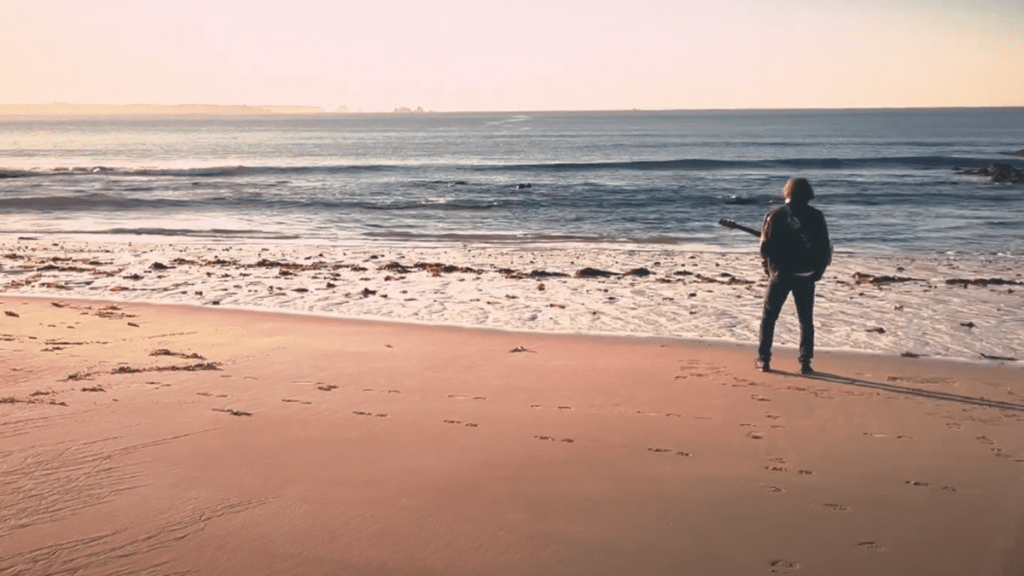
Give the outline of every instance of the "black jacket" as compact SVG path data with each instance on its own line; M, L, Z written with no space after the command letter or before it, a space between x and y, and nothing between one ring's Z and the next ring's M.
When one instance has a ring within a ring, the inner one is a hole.
M832 249L824 216L821 211L806 204L787 204L768 213L763 221L760 250L766 273L771 277L807 277L815 281L819 280L831 262Z

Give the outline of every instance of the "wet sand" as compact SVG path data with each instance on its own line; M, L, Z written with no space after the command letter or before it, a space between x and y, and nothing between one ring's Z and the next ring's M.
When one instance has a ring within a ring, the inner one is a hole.
M371 574L737 574L904 575L1024 573L1024 383L1017 362L964 363L889 355L820 352L814 377L798 376L793 349L777 349L774 374L754 371L751 346L653 338L591 337L452 328L191 307L5 295L0 300L0 540L0 575Z
M224 308L297 312L326 316L555 333L653 336L752 343L756 337L766 281L753 237L737 237L741 253L695 252L672 246L475 246L242 244L72 241L50 236L0 239L0 294L213 306ZM935 255L871 256L839 251L818 288L815 308L818 348L921 355L983 362L1008 358L1024 361L1024 256ZM796 345L798 330L791 303L780 318L777 343Z

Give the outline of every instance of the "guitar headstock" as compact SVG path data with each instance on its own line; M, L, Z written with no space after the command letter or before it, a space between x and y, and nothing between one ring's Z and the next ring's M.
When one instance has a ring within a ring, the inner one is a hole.
M735 229L740 226L734 221L729 219L723 219L718 220L718 224L724 227L731 229Z

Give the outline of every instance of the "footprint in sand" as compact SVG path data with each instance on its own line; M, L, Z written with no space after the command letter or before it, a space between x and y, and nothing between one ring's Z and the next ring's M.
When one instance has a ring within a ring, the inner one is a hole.
M920 487L929 486L928 482L913 480L908 480L904 483L913 486L918 486Z
M846 512L852 509L844 505L831 503L823 503L822 506L831 510L835 511Z
M755 394L751 396L751 400L752 399L759 402L771 402L770 398L765 397Z
M555 438L545 435L535 435L534 438L544 441L555 441Z
M884 433L880 433L864 432L864 435L873 437L880 438L890 437L892 435ZM896 435L895 438L899 440L914 440L914 438L910 436L904 435Z
M760 440L764 438L763 434L759 432L753 431L752 431L747 434L747 437L752 438L750 439Z
M338 386L337 385L329 384L323 384L325 385L321 385L317 386L317 389L323 391L329 392L333 390L338 388Z
M226 409L214 408L211 410L226 413L233 416L252 416L252 413L245 411L238 410L232 409Z
M963 429L963 425L961 423L957 422L951 422L946 424L947 427L952 430L956 430L958 431Z
M663 448L647 448L648 451L654 453L666 453L673 452L673 449ZM692 457L692 453L684 451L675 451L675 455L683 457Z
M882 546L876 542L872 541L859 542L858 547L863 550L879 552L885 550Z
M462 424L462 421L456 420L452 420L448 419L450 420L444 420L443 422L447 424Z
M768 492L775 493L784 493L785 491L783 488L775 486L765 486L765 487Z
M800 469L802 470L798 470L798 474L805 475L813 475L814 473L813 471L804 469Z
M787 560L773 560L770 564L770 573L791 574L800 568L799 564L793 561Z
M295 399L282 399L282 402L289 403L297 403L307 405L309 405L313 403L310 401L306 401Z

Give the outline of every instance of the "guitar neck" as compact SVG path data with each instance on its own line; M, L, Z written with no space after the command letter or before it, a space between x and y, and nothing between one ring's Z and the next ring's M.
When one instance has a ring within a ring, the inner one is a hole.
M727 228L740 230L748 233L756 237L760 238L761 234L761 231L739 224L731 220L725 219L721 219L718 223L722 226Z

